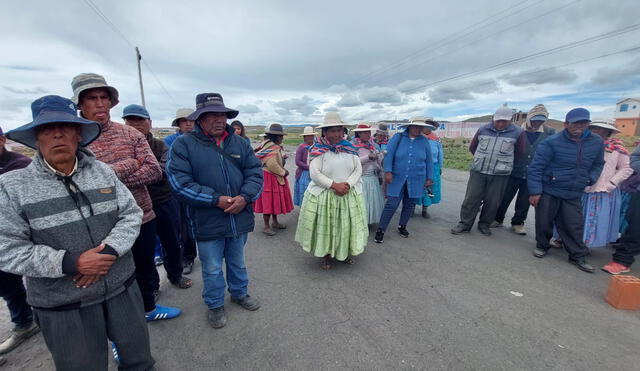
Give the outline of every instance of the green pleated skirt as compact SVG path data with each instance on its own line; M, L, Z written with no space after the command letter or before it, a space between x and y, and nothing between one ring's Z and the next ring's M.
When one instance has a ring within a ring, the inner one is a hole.
M338 196L331 190L325 190L317 196L307 191L304 195L299 217L295 238L296 242L300 243L303 249L317 257L323 257L328 255L343 262L348 256L355 256L362 253L367 243L368 231L365 202L363 196L352 190L345 196Z

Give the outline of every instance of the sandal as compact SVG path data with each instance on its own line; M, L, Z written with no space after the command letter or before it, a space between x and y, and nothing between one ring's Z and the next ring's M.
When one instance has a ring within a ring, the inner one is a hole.
M171 282L172 284L173 285L181 289L187 289L191 287L193 283L192 280L186 277L183 276L179 278L180 279L176 282Z
M327 270L331 269L332 266L331 261L332 260L324 259L323 260L320 265L321 269L326 271Z
M273 226L273 228L279 229L283 230L287 228L287 226L279 223L274 223Z
M265 228L263 231L264 234L268 236L275 236L276 234L277 233L270 228Z
M353 258L351 257L347 257L344 261L345 263L349 265L353 265L355 262Z

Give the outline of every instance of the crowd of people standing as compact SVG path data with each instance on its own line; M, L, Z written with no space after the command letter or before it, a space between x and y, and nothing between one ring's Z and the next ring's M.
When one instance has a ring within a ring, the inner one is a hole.
M231 302L251 312L259 309L262 303L250 294L244 251L257 214L263 214L263 234L270 239L288 227L279 219L300 207L294 238L304 251L319 259L321 269L330 270L335 262L355 264L355 257L365 252L371 232L374 243L383 243L391 220L402 202L397 230L399 237L410 238L409 223L418 205L424 219L432 217L428 208L441 202L445 150L437 133L440 123L430 117L416 116L392 136L385 124L347 124L337 112L327 112L321 125L305 127L295 152L295 186L290 187L284 125L273 123L266 128L263 139L254 147L242 123L235 119L240 112L226 106L220 93L197 94L194 109L179 108L172 123L177 132L161 140L153 137L151 116L145 107L131 103L122 110L123 125L111 120L111 111L119 102L119 91L98 74L78 74L71 82L72 99L49 95L32 102L32 121L5 134L0 129L0 285L15 327L10 338L0 345L0 355L8 352L40 330L58 370L107 369L109 347L121 370L154 370L146 322L178 318L181 308L160 304L160 278L153 257L158 244L169 283L177 289L190 289L194 261L198 256L202 267L203 296L208 322L214 329L226 326L225 297L228 290ZM479 129L469 145L473 158L459 221L451 230L454 235L469 233L475 223L481 235L492 236L491 229L501 227L511 202L516 199L510 231L522 236L530 206L535 207L535 257L543 259L554 245L566 248L570 262L587 273L596 271L586 260L590 248L614 247L613 260L601 269L613 274L628 273L640 248L640 147L631 153L615 135L619 130L609 122L591 120L588 110L579 107L566 113L564 129L557 133L547 125L550 116L544 105L533 106L522 125L513 123L513 109L500 106L489 123ZM6 137L36 150L33 160L4 148Z

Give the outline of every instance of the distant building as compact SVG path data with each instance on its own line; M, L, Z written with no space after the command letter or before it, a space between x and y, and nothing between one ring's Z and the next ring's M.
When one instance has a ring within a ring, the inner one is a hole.
M628 98L618 102L616 106L615 119L616 127L620 130L623 135L638 136L640 135L640 98Z

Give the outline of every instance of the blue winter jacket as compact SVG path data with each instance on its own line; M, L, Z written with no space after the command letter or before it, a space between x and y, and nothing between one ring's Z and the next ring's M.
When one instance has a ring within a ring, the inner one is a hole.
M241 170L213 148L214 142L203 133L199 125L196 125L195 130L177 138L171 147L166 167L167 178L177 198L187 206L187 216L194 236L197 241L204 241L235 237L254 230L254 219L252 202L256 200L261 192L263 181L262 165L245 139L234 134L234 129L227 125L228 136L222 143L222 149L239 164ZM246 208L238 214L229 214L217 207L219 196L243 196L247 202Z
M183 134L179 131L177 131L177 132L164 138L164 140L165 144L169 147L173 146L172 145L178 137L179 137Z
M604 147L603 140L598 136L586 130L580 140L571 140L565 130L551 136L538 145L534 158L528 169L527 178L529 194L534 195L546 194L563 199L577 199L581 197L586 186L596 183L604 166Z
M424 185L427 179L433 179L434 160L433 162L430 140L421 135L412 140L406 131L394 135L389 142L383 164L384 171L393 173L393 182L387 186L387 195L391 197L400 197L400 192L406 182L410 198L419 198L423 196L424 189Z

